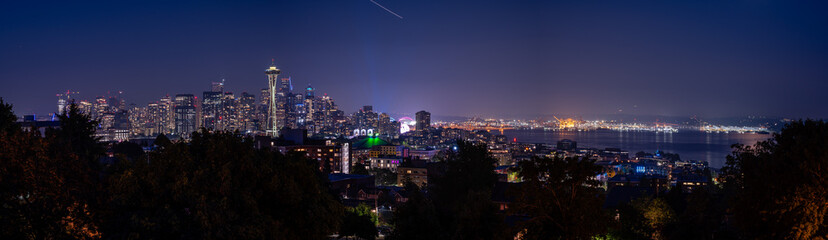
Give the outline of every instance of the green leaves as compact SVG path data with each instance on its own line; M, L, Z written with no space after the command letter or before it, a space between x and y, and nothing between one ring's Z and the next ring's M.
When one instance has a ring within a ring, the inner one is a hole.
M363 203L355 207L346 209L345 213L339 233L340 236L355 236L363 239L372 240L376 238L378 234L377 228L378 220L377 215L371 212L371 208Z

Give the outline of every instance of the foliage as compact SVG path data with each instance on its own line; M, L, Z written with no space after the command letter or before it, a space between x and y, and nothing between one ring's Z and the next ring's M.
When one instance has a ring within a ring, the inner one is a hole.
M45 137L36 129L26 132L12 128L17 125L10 121L16 120L9 104L0 103L0 125L5 127L4 131L0 131L0 157L0 235L14 239L32 239L95 238L100 236L97 228L100 223L96 217L101 199L98 158L102 153L102 148L93 137L95 123L85 115L81 114L73 103L67 112L60 116L61 124L59 129L47 129Z
M407 202L396 209L391 223L395 226L394 230L388 238L394 240L422 240L441 239L445 238L439 230L441 227L441 223L437 215L436 209L433 202L428 198L413 184L408 184L406 187L411 193Z
M166 147L172 144L172 143L167 136L163 134L159 134L154 141L154 145L155 145L162 148Z
M20 129L20 125L16 123L18 117L14 114L12 109L13 107L11 104L5 103L2 97L0 97L0 132L3 132L7 133L21 130Z
M386 169L374 169L370 172L375 176L376 185L385 186L395 186L397 183L397 173L390 171L392 170Z
M672 223L665 225L663 233L664 239L722 239L735 238L734 232L727 228L723 227L722 222L726 219L727 209L727 202L725 196L719 187L715 186L711 186L706 188L695 188L692 192L688 193L682 192L678 186L672 189L663 199L670 205L674 212L676 217Z
M446 164L445 173L441 176L435 176L433 183L429 183L428 196L418 191L412 191L408 202L396 210L394 223L395 227L395 233L391 235L396 239L492 239L501 237L505 231L502 217L497 211L497 206L491 201L492 189L497 179L494 170L495 160L489 154L485 146L467 142L459 141L457 150L446 154L444 160ZM426 233L417 233L419 230ZM432 221L427 223L421 221Z
M599 187L600 183L594 177L600 173L601 168L595 165L593 160L582 158L536 158L530 161L521 161L518 165L519 176L525 181L510 193L516 199L509 205L509 213L521 216L526 216L527 220L519 222L516 227L521 234L522 239L589 239L605 231L608 221L608 217L601 207L604 200L604 193Z
M305 159L282 156L271 152L254 149L252 140L229 132L195 132L190 143L175 143L150 154L150 161L124 161L113 174L109 186L111 193L111 213L107 217L106 232L113 238L179 238L194 239L257 238L318 239L336 231L343 213L341 205L329 194L316 175L316 166Z
M351 170L350 172L351 174L366 175L370 175L370 173L367 167L363 164L359 163L355 163L353 167L349 170Z
M160 150L145 154L139 145L128 143L112 144L113 153L120 161L106 169L100 164L105 148L94 136L97 123L81 113L74 104L60 117L60 128L45 130L43 137L37 129L26 132L20 130L10 106L0 101L0 144L9 147L0 148L0 235L12 239L75 239L98 238L159 239L208 239L241 238L318 239L336 231L343 216L343 208L328 192L313 161L296 156L283 156L273 152L255 149L251 139L227 132L209 133L194 133L191 142L172 143L159 135Z
M730 200L737 224L745 237L765 239L824 239L828 238L828 184L828 125L823 121L801 120L792 122L769 140L760 142L753 146L733 145L734 151L728 158L722 174L726 190L735 193Z
M114 143L112 147L113 153L121 158L132 161L139 159L145 158L145 154L142 147L138 144L130 142L122 142L118 143Z
M339 232L341 236L355 236L362 239L374 240L377 237L378 233L376 225L378 224L378 219L377 215L371 212L371 208L363 203L355 207L346 209L344 217L342 221L343 222Z
M636 199L620 208L620 218L621 228L620 235L628 239L663 239L664 226L671 223L675 220L675 214L673 210L666 201L660 198L654 198L647 196Z

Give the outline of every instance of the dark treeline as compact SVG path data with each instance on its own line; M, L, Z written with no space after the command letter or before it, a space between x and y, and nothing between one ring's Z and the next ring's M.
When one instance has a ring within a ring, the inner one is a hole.
M156 140L157 150L146 153L136 144L122 143L109 146L115 161L105 161L108 149L94 137L96 123L73 106L60 118L60 128L25 131L17 124L11 106L0 100L0 236L5 239L323 239L333 234L364 239L376 239L378 219L368 206L344 207L328 189L327 176L317 170L317 163L297 155L282 155L272 151L255 149L252 139L230 132L195 132L190 142L171 142L162 135ZM422 190L413 184L406 184L407 202L395 206L389 239L826 239L828 207L828 126L823 121L794 121L772 139L750 146L735 145L720 176L722 183L688 193L677 189L638 198L614 207L605 206L606 192L595 178L603 170L587 158L541 158L520 162L516 168L522 183L500 183L494 171L495 161L484 146L460 141L456 151L449 151L438 164L437 173Z
M94 137L95 123L73 106L60 119L60 128L49 129L41 136L40 131L22 131L9 105L0 101L0 182L0 234L3 239L191 239L320 239L338 231L346 210L328 190L324 180L328 178L315 169L318 164L299 156L284 156L273 152L254 149L252 139L228 132L209 133L204 131L195 133L189 143L173 143L161 136L157 141L158 149L147 154L136 144L122 143L112 147L116 161L104 164L100 161L106 150Z

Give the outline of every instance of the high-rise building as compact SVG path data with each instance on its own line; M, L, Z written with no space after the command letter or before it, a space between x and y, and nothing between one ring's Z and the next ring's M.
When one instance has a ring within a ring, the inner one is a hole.
M256 131L257 130L264 132L267 130L268 124L269 102L269 92L267 88L263 88L261 91L261 97L257 106L256 116L258 120Z
M57 104L58 106L58 111L56 112L58 115L62 115L67 109L70 102L72 101L71 94L78 94L78 92L72 92L68 90L65 93L57 94L58 100ZM85 112L86 114L90 114L89 112ZM83 111L83 109L80 110Z
M94 104L88 101L84 100L83 100L78 103L78 106L81 112L90 116L93 116L94 110Z
M379 134L388 138L398 138L400 133L400 123L397 121L393 121L389 115L385 113L381 113L378 117Z
M304 121L305 121L304 126L308 131L308 134L311 135L315 134L319 132L319 128L317 126L316 119L315 115L319 112L317 108L319 107L318 101L315 97L314 88L309 84L305 90L304 101L304 108L305 112Z
M266 130L267 134L273 137L277 137L279 131L283 125L284 113L284 102L281 107L277 105L277 93L280 89L281 84L279 83L279 79L278 77L281 72L273 63L265 72L267 76L269 85L268 95L268 99L267 124Z
M220 129L217 123L218 123L222 106L223 93L215 91L203 92L202 105L202 126L207 129L214 130L218 130Z
M242 92L241 96L237 102L237 110L239 125L239 130L250 132L256 130L256 122L258 122L255 114L256 112L256 100L255 95L246 92Z
M298 94L294 94L293 97L292 111L289 111L293 114L289 119L291 122L290 127L294 129L305 129L307 121L306 122L307 113L307 109L305 103L305 95L300 93Z
M185 139L188 139L190 134L196 130L197 123L197 119L195 101L195 97L191 94L179 94L175 96L175 133Z
M58 104L58 109L57 114L59 115L63 115L64 112L67 108L67 100L63 98L59 98L58 101L57 106Z
M174 111L174 103L172 98L168 96L164 96L159 101L159 109L158 116L160 125L160 133L166 134L173 133L175 128Z
M219 129L232 131L238 129L238 118L236 108L236 100L234 94L231 92L225 92L222 98L220 112L218 120Z
M109 106L105 97L97 97L94 103L94 114L92 115L93 119L97 119L102 118L105 113L109 112Z
M156 103L149 103L146 108L147 120L145 125L145 129L143 134L146 136L156 136L164 131L162 120L161 107L159 103L155 102Z
M418 131L422 131L427 129L430 128L431 118L431 117L430 113L423 110L416 113L416 130Z

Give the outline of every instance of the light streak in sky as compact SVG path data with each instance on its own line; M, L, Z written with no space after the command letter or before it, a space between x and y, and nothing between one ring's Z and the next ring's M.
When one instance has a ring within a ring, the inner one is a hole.
M403 17L396 13L385 7L373 0L368 0L371 2L385 10L390 13L401 19L403 19Z

